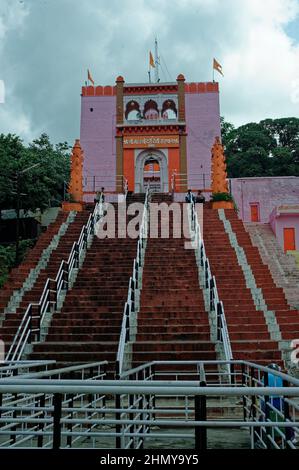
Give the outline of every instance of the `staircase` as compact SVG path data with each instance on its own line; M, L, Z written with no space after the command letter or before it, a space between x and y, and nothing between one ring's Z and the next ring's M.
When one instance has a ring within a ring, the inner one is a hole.
M269 267L272 276L277 286L283 289L286 298L289 305L295 309L299 309L299 270L293 255L284 252L279 245L275 236L269 224L264 224L246 223L245 227L250 236L251 241L254 246L258 248L263 263Z
M56 219L48 227L46 231L40 235L34 247L30 249L22 263L18 267L13 269L9 275L7 281L0 291L0 312L3 313L15 291L16 292L20 292L23 287L26 280L30 274L36 267L42 255L43 251L49 247L53 239L58 232L61 226L67 219L67 213L59 212Z
M199 286L197 266L194 251L184 247L185 238L173 238L174 221L171 212L170 217L170 239L161 238L161 216L158 225L159 238L148 238L143 274L142 289L136 341L133 345L133 367L153 360L164 361L216 360L215 346L210 339L210 330L208 314L205 310L203 294ZM153 194L151 202L171 204L172 200L170 196L163 194ZM190 368L185 364L186 371ZM164 368L169 370L169 365Z
M247 360L261 364L267 364L274 361L282 364L281 354L279 350L278 342L271 339L270 328L267 323L263 310L259 310L259 296L254 297L253 291L254 287L250 282L250 273L246 266L241 266L231 242L217 211L205 206L203 222L203 234L206 252L209 259L212 271L216 278L219 295L223 302L234 359L240 359ZM266 273L268 268L264 267L257 273L260 280ZM234 211L226 211L234 214Z
M129 279L132 274L133 262L136 252L136 239L127 238L110 238L100 239L95 236L72 289L67 293L62 310L54 315L44 343L35 344L30 358L40 360L55 359L59 367L69 364L108 360L109 364L107 372L111 379L114 375L114 368L120 333L124 306L127 297ZM130 197L127 202L140 202L144 201L144 194ZM116 231L118 227L118 205L114 203L116 218ZM128 217L127 222L132 218Z
M291 308L286 299L283 289L277 286L272 277L268 266L263 263L258 248L253 246L249 235L246 231L242 221L237 218L237 214L233 211L226 211L225 216L229 221L235 233L239 243L243 248L255 278L257 286L261 289L267 308L273 312L277 322L281 335L281 339L286 342L280 346L287 351L285 353L285 358L288 362L288 349L290 349L290 341L299 338L299 311Z
M57 273L62 260L67 260L74 242L78 240L82 227L87 222L89 215L89 211L83 211L74 215L74 221L70 223L64 234L60 239L57 248L51 252L49 260L45 267L41 269L38 276L31 289L24 293L18 306L14 311L7 312L4 317L1 329L1 339L5 341L5 348L7 352L19 326L25 312L30 303L38 303L42 294L46 280L49 278L55 279ZM64 217L60 217L58 221L64 220Z

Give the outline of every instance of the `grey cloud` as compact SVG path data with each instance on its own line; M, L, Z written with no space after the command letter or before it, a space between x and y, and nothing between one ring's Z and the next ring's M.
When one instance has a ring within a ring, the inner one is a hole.
M250 32L251 24L247 20L247 12L238 0L199 0L195 1L145 0L23 0L0 0L10 6L10 11L23 9L29 12L19 27L7 29L3 46L0 50L0 79L4 79L10 90L6 106L10 108L11 129L21 112L29 120L30 128L25 138L33 138L43 131L47 132L54 141L73 141L79 134L80 106L80 89L86 78L86 69L90 69L95 81L100 84L113 84L117 75L122 74L128 82L147 81L148 51L153 48L154 35L158 35L162 54L174 80L179 73L184 73L188 81L211 80L212 72L211 64L214 56L221 62L226 53L243 43ZM235 100L235 84L224 86L226 94L222 101L222 113L238 119L245 114L243 106L248 110L248 120L259 115L246 94ZM0 126L7 127L0 109Z

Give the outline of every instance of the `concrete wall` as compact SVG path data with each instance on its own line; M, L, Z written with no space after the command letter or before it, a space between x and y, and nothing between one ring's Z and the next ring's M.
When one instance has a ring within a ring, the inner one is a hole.
M205 93L186 93L185 98L185 106L187 130L187 155L188 177L188 186L194 189L203 188L203 183L202 178L194 176L197 174L206 174L205 187L210 187L211 183L211 149L216 136L220 136L220 121L219 92L207 92Z
M82 96L81 101L81 115L80 140L84 153L83 176L84 191L94 191L94 184L96 190L104 185L106 191L115 191L116 162L115 139L115 132L116 118L115 114L116 106L116 96ZM98 177L94 183L94 176Z
M239 178L231 179L230 182L232 194L239 209L239 217L245 222L250 222L251 220L250 204L259 203L260 223L269 223L270 219L270 215L274 208L281 205L294 204L298 204L299 200L299 177L263 177L259 178Z

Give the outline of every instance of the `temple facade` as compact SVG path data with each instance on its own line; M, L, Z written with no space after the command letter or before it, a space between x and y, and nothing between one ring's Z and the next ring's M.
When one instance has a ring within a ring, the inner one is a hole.
M299 177L244 178L227 179L225 160L221 143L219 96L219 86L217 82L207 82L187 83L181 73L175 82L165 83L126 83L123 77L119 76L114 86L83 86L81 96L81 114L80 137L73 148L71 185L70 191L76 201L92 202L96 193L104 187L109 200L115 200L118 194L125 191L142 193L147 185L155 192L172 193L175 201L182 201L187 190L202 191L208 201L212 192L231 192L240 218L245 222L270 225L281 247L286 251L297 251L299 246Z
M148 183L154 191L161 192L184 192L189 188L209 192L211 187L211 149L216 137L220 135L219 88L217 82L199 83L186 83L184 76L180 74L174 83L126 83L121 76L117 78L115 86L82 86L81 103L81 117L80 140L84 153L83 174L83 192L85 201L91 200L95 192L103 186L106 192L120 192L127 183L129 191L142 192Z

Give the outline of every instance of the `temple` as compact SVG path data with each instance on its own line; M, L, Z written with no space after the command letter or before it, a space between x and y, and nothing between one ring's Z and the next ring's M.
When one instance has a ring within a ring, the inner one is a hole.
M69 190L75 203L93 202L96 192L104 187L109 201L116 201L118 193L144 193L147 186L154 192L171 194L174 201L183 201L185 192L190 188L193 192L201 190L208 202L212 193L229 193L233 196L234 204L227 202L214 202L214 208L237 208L239 218L245 223L269 224L282 250L298 253L299 243L299 177L281 177L227 178L224 150L221 144L219 86L218 82L186 82L184 75L179 74L175 82L163 83L126 83L122 76L117 77L115 85L103 86L83 86L81 94L81 109L80 140L76 141L73 151L71 179Z
M81 132L80 139L84 154L83 179L84 201L90 201L97 189L103 185L108 192L121 191L125 180L128 185L128 190L137 193L144 192L144 188L147 183L157 192L184 192L189 187L195 190L210 190L211 182L211 149L216 136L220 136L219 83L186 83L184 76L180 74L174 83L141 83L127 84L121 76L117 78L115 86L86 86L82 88L81 115Z

